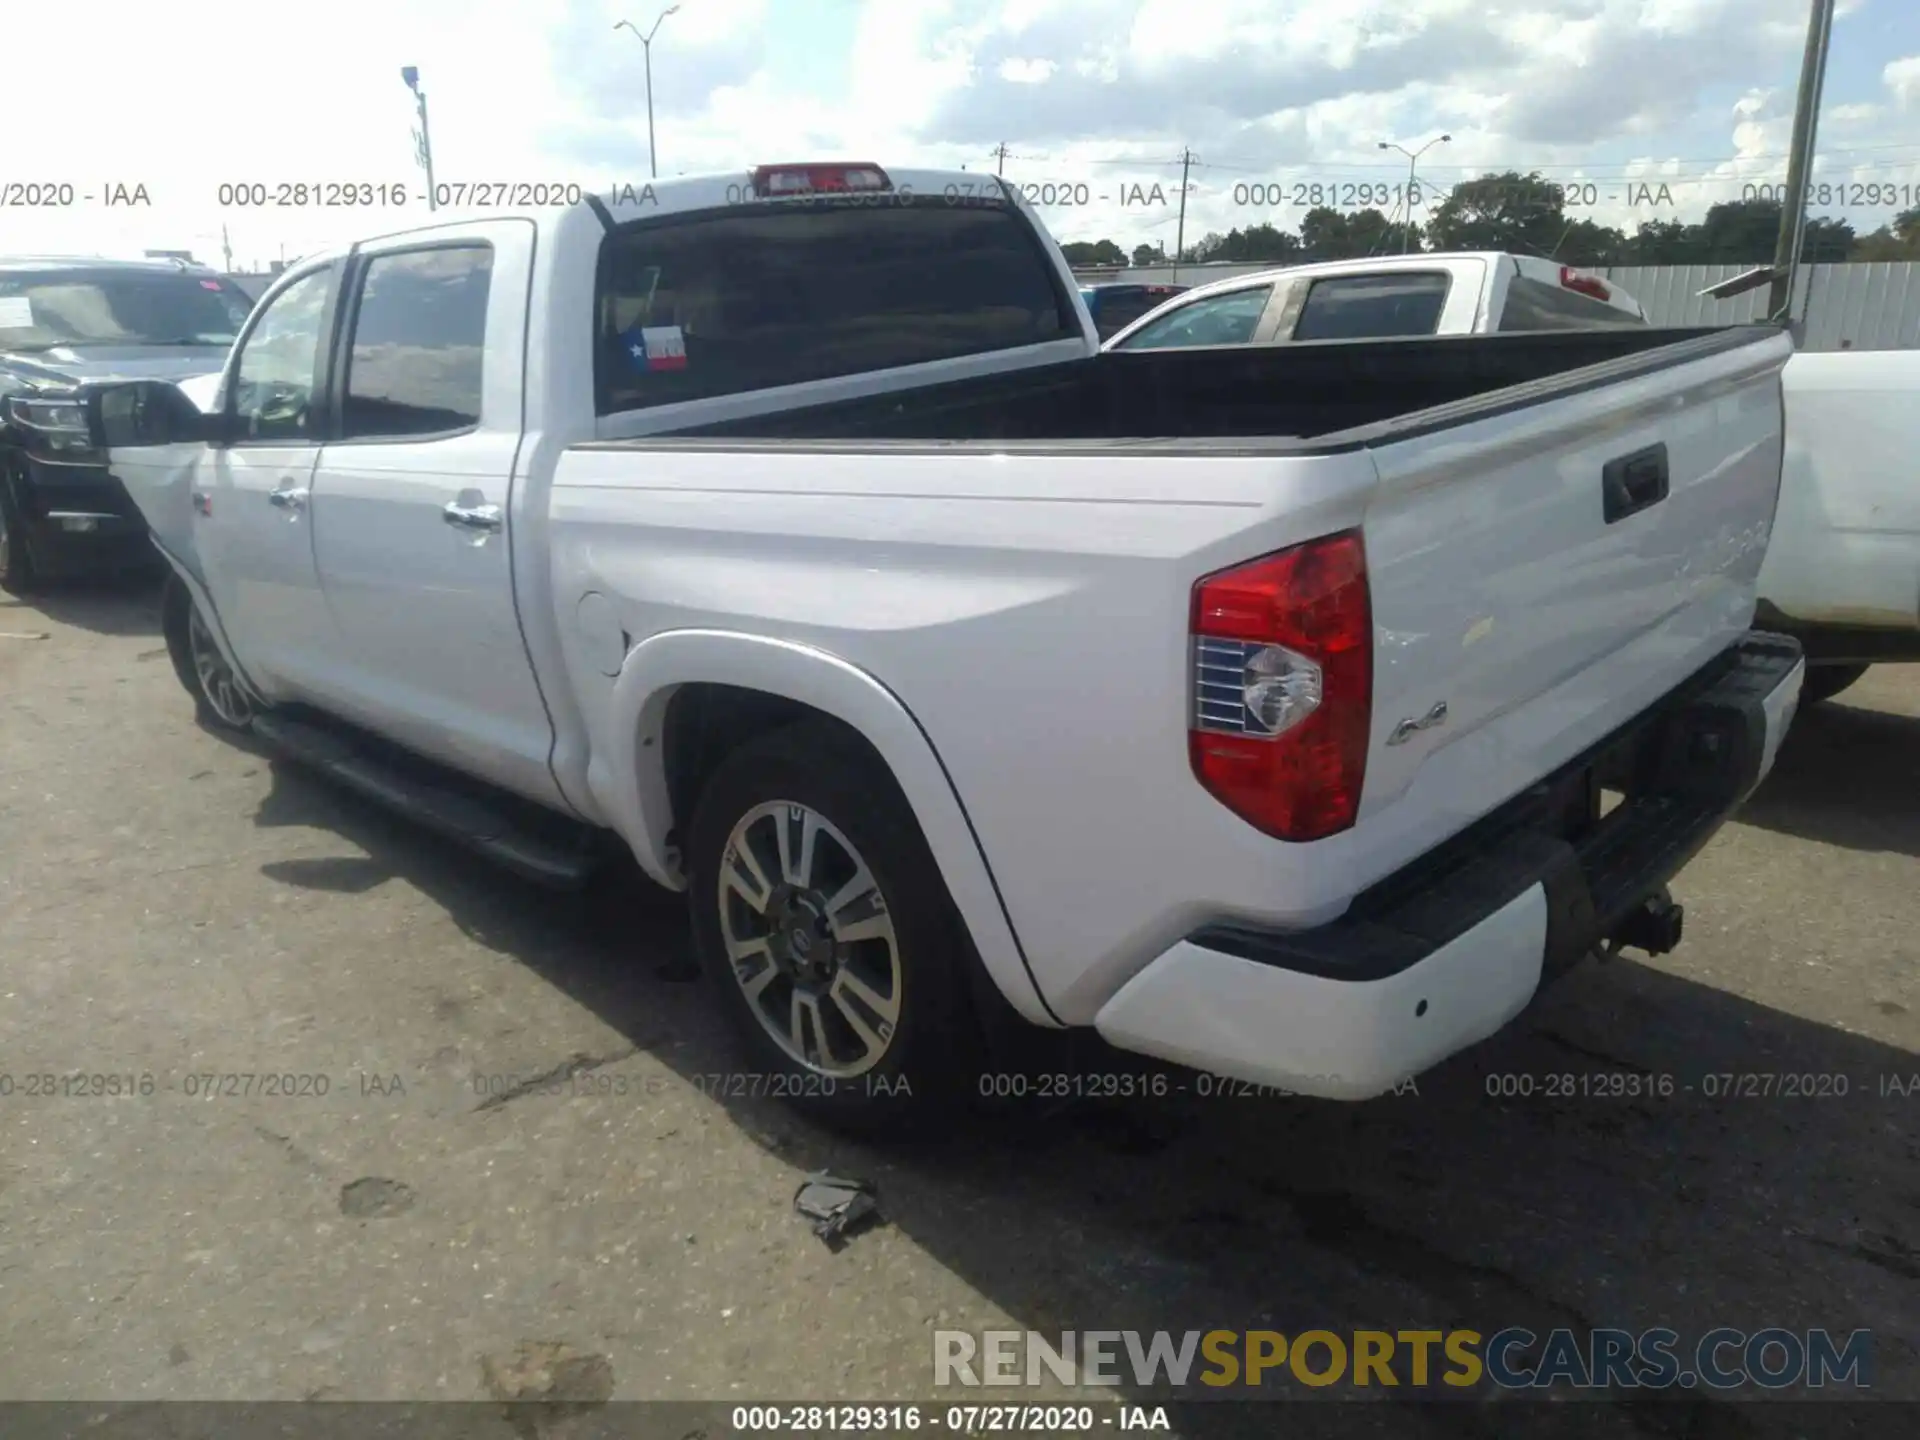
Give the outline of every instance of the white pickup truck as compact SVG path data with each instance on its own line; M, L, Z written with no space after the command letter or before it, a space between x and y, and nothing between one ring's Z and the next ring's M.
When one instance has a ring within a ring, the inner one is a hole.
M1760 623L1800 639L1809 665L1805 699L1811 703L1838 695L1876 662L1920 660L1920 486L1914 483L1920 438L1920 351L1796 353L1783 371L1787 440L1779 507L1758 586ZM1641 305L1617 284L1550 260L1497 252L1463 252L1356 259L1245 274L1187 292L1112 335L1112 349L1498 333L1647 324Z
M659 183L645 201L428 225L301 261L264 296L216 381L99 384L78 395L75 418L136 497L178 579L165 612L169 647L208 724L241 727L536 878L570 884L609 834L661 885L688 892L702 958L759 1071L833 1121L880 1127L973 1093L1012 1024L1095 1028L1115 1045L1227 1076L1340 1099L1374 1096L1511 1021L1545 981L1608 942L1668 950L1681 928L1665 884L1770 768L1805 673L1796 644L1749 629L1780 474L1782 334L1629 330L1323 346L1103 355L1062 256L1024 203L965 174L784 166Z

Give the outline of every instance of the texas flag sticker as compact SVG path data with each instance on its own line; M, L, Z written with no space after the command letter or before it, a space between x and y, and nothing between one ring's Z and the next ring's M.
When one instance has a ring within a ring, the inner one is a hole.
M635 368L650 371L674 371L686 369L688 364L682 329L676 325L663 327L642 327L628 333L627 346L629 357Z

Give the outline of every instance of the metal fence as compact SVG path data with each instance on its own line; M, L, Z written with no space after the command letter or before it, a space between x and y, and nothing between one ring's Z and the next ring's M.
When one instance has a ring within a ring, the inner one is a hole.
M1871 350L1920 348L1920 262L1825 264L1799 268L1794 282L1793 313L1804 321L1801 348L1808 350ZM1698 291L1752 268L1752 265L1712 265L1597 268L1594 273L1616 282L1639 301L1655 326L1690 326L1746 323L1763 318L1769 291L1765 286L1722 301L1698 295ZM1086 282L1115 280L1196 285L1275 267L1257 263L1085 268L1075 272Z

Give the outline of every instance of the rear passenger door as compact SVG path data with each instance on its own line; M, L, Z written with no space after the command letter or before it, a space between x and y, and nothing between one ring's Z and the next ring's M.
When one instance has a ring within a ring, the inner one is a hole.
M328 701L337 711L406 746L540 801L559 798L548 764L552 731L518 621L509 533L510 486L523 425L522 369L534 229L528 221L500 219L389 238L358 251L349 263L332 401L334 420L313 479L314 538L320 581L338 635Z

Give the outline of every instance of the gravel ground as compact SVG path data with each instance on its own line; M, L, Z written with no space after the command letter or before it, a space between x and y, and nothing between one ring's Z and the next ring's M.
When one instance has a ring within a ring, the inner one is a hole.
M1876 1394L1920 1401L1920 979L1920 669L1886 667L1797 722L1772 780L1676 882L1689 933L1672 957L1583 965L1505 1034L1392 1097L1361 1106L1239 1097L1086 1104L877 1149L824 1134L767 1099L721 1093L738 1062L698 986L675 977L689 946L684 920L634 881L576 900L537 892L284 764L198 729L165 659L149 593L74 591L0 605L0 1067L14 1087L0 1102L0 1397L45 1400L484 1399L523 1392L543 1359L596 1397L931 1399L934 1330L1569 1327L1872 1329ZM1579 1434L1767 1436L1806 1432L1786 1407L1721 1399L1702 1430L1656 1403L1581 1410ZM833 1253L790 1210L804 1173L826 1165L876 1181L887 1222ZM1381 1434L1495 1434L1480 1410L1344 1405ZM1818 1075L1818 1097L1706 1097L1710 1075ZM29 1075L133 1076L132 1095L28 1095ZM200 1095L204 1076L287 1076L274 1093ZM1594 1094L1667 1077L1670 1096ZM1529 1406L1530 1434L1568 1406Z

